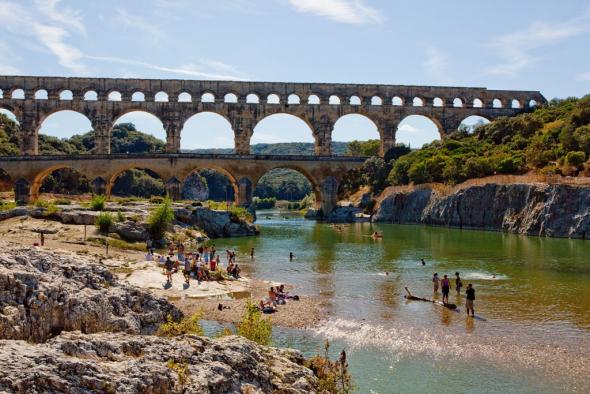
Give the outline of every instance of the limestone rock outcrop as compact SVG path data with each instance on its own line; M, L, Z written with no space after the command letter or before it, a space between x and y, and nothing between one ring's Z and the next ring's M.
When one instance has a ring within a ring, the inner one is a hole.
M161 322L169 315L178 320L182 315L180 311L165 300L154 297L149 293L117 281L114 275L105 268L87 257L53 252L27 247L4 247L0 255L0 339L23 339L33 342L42 342L64 331L80 330L84 333L109 332L123 332L137 334L146 334L153 333Z
M188 335L172 338L164 338L153 336L138 336L121 333L111 334L104 333L85 335L78 332L67 332L43 344L33 344L22 341L0 340L0 391L20 393L63 392L77 393L90 392L143 393L314 393L317 381L312 372L303 366L303 358L299 352L260 346L244 338L233 336L212 340L207 338Z
M585 239L590 238L590 188L565 185L527 184L489 184L482 186L473 186L445 196L427 188L421 188L410 192L398 193L391 193L383 198L377 206L372 220L377 222L430 224L463 228L477 228L540 236L580 238Z
M256 226L245 221L232 216L231 212L213 210L201 207L196 207L192 209L183 208L175 209L175 217L180 221L194 226L204 231L210 238L233 237L237 237L257 235L258 233Z

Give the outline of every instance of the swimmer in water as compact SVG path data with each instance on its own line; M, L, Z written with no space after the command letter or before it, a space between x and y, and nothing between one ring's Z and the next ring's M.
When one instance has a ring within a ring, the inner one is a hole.
M293 252L290 252L289 255L289 259L291 262L294 258Z
M426 264L425 260L422 258L421 261L422 266L425 266Z
M387 276L390 274L386 271L385 274Z
M492 279L496 279L496 275L494 273L492 276Z

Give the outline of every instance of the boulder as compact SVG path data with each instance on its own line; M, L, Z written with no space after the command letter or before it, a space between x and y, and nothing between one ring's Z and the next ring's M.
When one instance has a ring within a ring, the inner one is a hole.
M120 237L126 241L131 242L142 242L147 241L150 237L147 227L146 223L139 223L129 220L121 222L117 222L112 225L110 231L117 233Z
M0 212L0 221L3 220L9 219L9 218L21 216L25 216L29 214L29 209L26 207L17 207L15 208Z
M234 217L231 212L223 211L217 211L202 207L196 207L191 210L184 208L175 209L175 215L178 220L196 227L203 230L209 238L233 237L237 237L257 235L258 231L255 226L241 219Z
M138 334L146 334L153 333L161 322L169 315L176 319L180 319L182 314L178 309L163 299L156 298L149 293L117 281L111 272L87 257L22 247L4 246L0 255L0 339L21 339L33 342L42 342L64 331L78 330L87 333L103 332L124 332Z
M353 222L357 214L362 214L362 209L352 206L339 206L334 209L327 218L328 222L339 223L346 223Z

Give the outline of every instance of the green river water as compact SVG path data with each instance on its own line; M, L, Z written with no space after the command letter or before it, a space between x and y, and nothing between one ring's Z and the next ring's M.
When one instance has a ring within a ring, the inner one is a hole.
M419 226L359 223L336 228L328 224L310 221L278 211L258 211L258 223L262 236L236 239L217 240L218 249L235 248L239 253L238 261L249 276L296 285L296 293L314 296L326 309L326 319L319 327L303 330L275 328L275 345L298 348L307 355L316 354L324 339L330 339L335 354L346 347L357 391L361 393L459 393L463 392L524 393L590 392L590 241L540 238L490 232ZM452 289L450 299L460 307L456 312L433 304L403 299L405 285L416 295L431 297L433 293L431 279L434 272L454 277L455 271L460 271L464 284L472 283L476 290L475 313L487 320L470 319L465 316L463 295L458 296ZM374 240L369 236L374 231L383 231L383 240ZM250 262L249 253L251 247L255 248L256 258ZM297 258L290 263L288 255L291 250ZM420 265L420 258L424 258L427 266Z

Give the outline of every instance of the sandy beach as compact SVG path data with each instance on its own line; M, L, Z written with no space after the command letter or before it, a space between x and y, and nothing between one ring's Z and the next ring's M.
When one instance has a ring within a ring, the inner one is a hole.
M101 237L94 226L86 226L86 235L83 225L64 224L54 221L24 217L14 217L0 222L0 235L2 241L10 244L27 245L65 253L74 253L87 256L94 256L97 262L106 266L122 280L130 284L147 290L158 296L166 298L177 306L187 315L202 311L204 319L228 323L238 323L249 299L256 303L268 295L269 288L281 284L268 281L249 278L247 270L243 272L243 276L239 280L204 281L199 284L196 280L191 280L187 286L180 271L173 275L172 283L168 284L162 269L156 262L145 261L145 252L118 248L111 246L107 257L105 246L87 240L94 238ZM313 298L299 293L300 301L290 301L284 305L279 305L278 312L264 316L271 319L274 325L293 328L311 327L319 324L324 314L320 303ZM48 227L57 233L45 235L44 246L39 246L40 235L30 230ZM286 291L293 291L292 286L285 282ZM217 309L222 304L222 310ZM226 262L222 259L224 267Z

